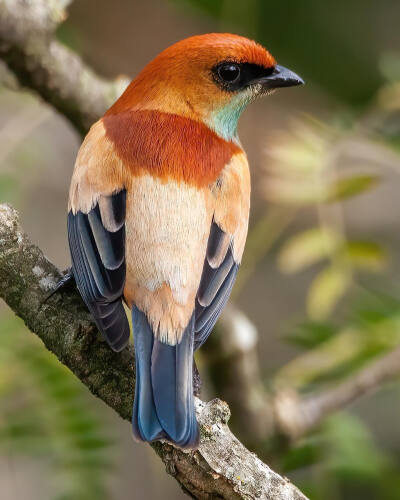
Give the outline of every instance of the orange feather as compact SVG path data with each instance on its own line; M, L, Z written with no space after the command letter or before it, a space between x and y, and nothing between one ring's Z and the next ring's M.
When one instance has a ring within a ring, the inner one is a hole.
M222 105L230 100L231 96L228 92L224 93L217 88L210 77L210 68L223 60L255 64L268 68L274 66L276 62L272 55L264 48L256 42L237 35L222 33L207 34L195 36L181 41L167 48L151 61L131 83L123 94L109 110L107 114L114 114L131 109L157 109L161 111L173 113L192 118L201 121L213 111L216 103Z
M103 120L107 138L112 142L116 153L134 176L146 174L165 180L171 179L199 187L203 187L215 182L224 167L229 161L233 155L242 151L237 144L223 139L202 123L178 115L148 110L142 111L127 111L117 114L106 114Z

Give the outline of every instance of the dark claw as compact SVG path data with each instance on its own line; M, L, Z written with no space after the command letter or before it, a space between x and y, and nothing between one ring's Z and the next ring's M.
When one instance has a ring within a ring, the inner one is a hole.
M200 374L197 368L197 366L195 361L193 358L193 394L197 397L199 397L201 390L202 382Z
M61 291L62 290L67 289L71 289L74 285L75 287L75 280L71 268L70 268L65 271L63 276L52 291L51 292L43 301L41 305L45 304L54 294Z

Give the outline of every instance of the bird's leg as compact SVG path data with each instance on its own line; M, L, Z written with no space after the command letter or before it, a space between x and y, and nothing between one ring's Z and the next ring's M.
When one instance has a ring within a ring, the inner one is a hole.
M72 273L72 268L69 268L64 271L63 276L58 282L55 287L51 292L44 300L42 303L42 305L48 301L54 294L63 290L72 288L75 284L75 279Z
M202 383L201 377L196 364L195 359L193 359L193 394L198 397L200 394Z

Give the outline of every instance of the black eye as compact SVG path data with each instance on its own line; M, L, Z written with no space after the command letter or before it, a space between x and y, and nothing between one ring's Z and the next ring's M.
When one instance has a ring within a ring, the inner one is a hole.
M233 83L237 81L239 79L240 75L240 69L239 65L232 63L225 63L218 67L218 76L220 77L222 81L229 83Z

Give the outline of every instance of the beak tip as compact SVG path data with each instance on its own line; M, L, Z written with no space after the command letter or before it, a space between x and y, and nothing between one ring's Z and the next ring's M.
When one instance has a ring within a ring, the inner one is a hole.
M282 76L286 77L287 85L288 86L298 86L303 85L306 83L304 81L299 75L292 71L287 69L287 68L280 67Z
M305 85L305 81L300 77L298 77L298 85Z
M272 74L261 78L256 79L253 83L261 83L264 88L268 90L280 88L304 85L305 81L298 75L292 71L287 68L280 65L276 65L273 69Z

